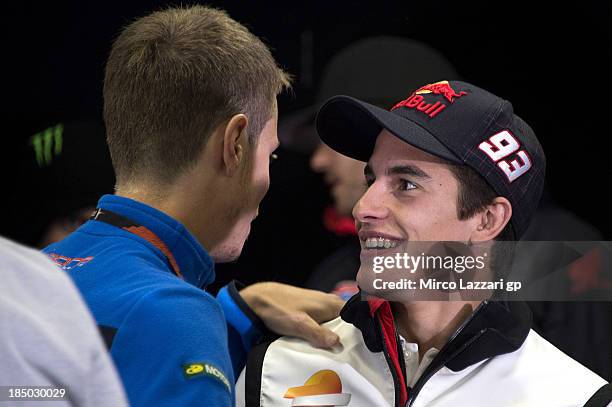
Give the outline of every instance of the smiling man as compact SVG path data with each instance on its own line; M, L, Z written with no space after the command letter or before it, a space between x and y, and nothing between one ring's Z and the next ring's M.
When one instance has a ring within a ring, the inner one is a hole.
M518 240L527 228L540 198L544 181L545 155L531 128L513 112L512 104L469 83L442 81L419 88L388 111L347 96L334 96L318 111L317 128L322 140L335 151L368 163L364 172L369 187L353 209L361 245L361 264L357 279L363 293L370 296L355 295L346 305L339 318L326 325L340 335L342 345L328 351L317 350L299 340L284 338L255 348L238 383L238 402L249 406L330 406L331 397L349 393L352 406L605 406L612 398L610 384L558 350L530 328L532 316L524 302L488 299L450 300L422 297L420 302L409 296L387 300L389 292L380 292L372 286L374 256L395 256L401 248L438 242L456 242L470 248L484 245L492 249L492 257L504 258L497 241ZM341 385L331 388L312 380L311 375L324 371L334 371Z

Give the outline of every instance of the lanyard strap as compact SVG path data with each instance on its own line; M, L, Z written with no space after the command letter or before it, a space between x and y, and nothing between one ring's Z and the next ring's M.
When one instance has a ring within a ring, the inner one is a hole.
M163 241L153 232L149 229L125 217L110 211L99 208L96 208L95 212L91 215L90 220L95 220L109 224L120 228L138 236L146 240L162 252L170 264L173 273L182 279L183 277L180 271L180 268L172 253Z

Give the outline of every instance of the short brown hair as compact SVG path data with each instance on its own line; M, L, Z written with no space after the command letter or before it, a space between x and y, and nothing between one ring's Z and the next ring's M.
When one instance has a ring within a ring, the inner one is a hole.
M118 185L145 177L153 177L158 182L169 183L195 162L211 133L216 127L236 114L245 113L249 118L248 139L254 142L273 113L275 97L285 88L290 86L289 76L279 68L266 45L246 28L229 17L224 11L204 6L194 6L186 8L173 8L156 12L135 21L125 28L114 43L107 63L104 84L104 116L107 129L107 138Z
M465 165L457 165L448 163L448 166L458 182L459 186L457 202L458 214L458 219L462 220L469 219L488 205L492 203L495 198L499 196L480 174L471 168ZM495 239L505 241L514 240L514 232L510 221Z
M460 220L469 219L487 206L492 203L495 198L499 196L480 174L466 165L447 164L449 168L457 180L459 185L457 204L458 211L457 215ZM507 276L512 266L514 254L514 242L516 239L511 222L508 222L502 231L494 238L495 242L492 247L490 260L492 269L498 279Z

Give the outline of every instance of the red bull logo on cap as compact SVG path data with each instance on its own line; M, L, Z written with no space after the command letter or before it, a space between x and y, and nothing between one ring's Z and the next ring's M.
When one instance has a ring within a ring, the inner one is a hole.
M468 94L463 91L457 92L451 87L448 81L441 81L435 83L426 85L420 88L413 93L406 99L393 106L391 110L403 107L415 109L426 114L432 119L448 106L447 105L438 101L434 103L427 103L422 95L425 94L434 94L441 95L451 103L454 103L455 98L458 98Z
M441 81L433 84L429 84L422 87L413 93L418 95L422 94L426 94L430 93L437 94L444 96L449 102L453 103L455 97L460 97L467 94L466 92L462 91L458 93L453 90L448 81Z

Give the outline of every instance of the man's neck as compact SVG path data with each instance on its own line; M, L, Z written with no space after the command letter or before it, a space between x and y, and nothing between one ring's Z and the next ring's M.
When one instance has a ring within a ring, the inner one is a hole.
M441 349L446 343L450 337L471 314L480 302L476 301L415 301L406 303L392 303L393 311L399 332L406 340L419 344L419 358L422 358L426 351L432 348Z
M145 204L161 211L169 215L168 211L163 207L167 206L164 197L161 193L161 189L156 187L151 187L144 185L129 184L131 185L117 186L115 193L115 195L131 199Z
M118 186L116 190L115 195L132 199L152 207L162 212L183 224L208 252L216 243L215 224L214 219L207 215L209 208L197 204L191 196L199 192L190 191L182 184L168 186L163 188L142 184L131 184L126 186ZM201 224L208 221L208 226L206 236L203 236Z

